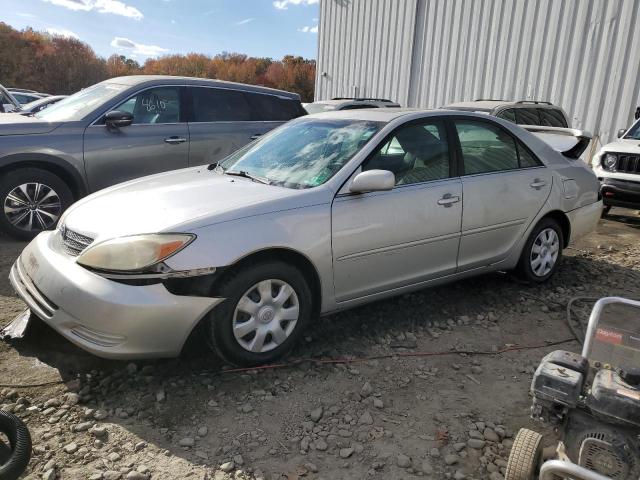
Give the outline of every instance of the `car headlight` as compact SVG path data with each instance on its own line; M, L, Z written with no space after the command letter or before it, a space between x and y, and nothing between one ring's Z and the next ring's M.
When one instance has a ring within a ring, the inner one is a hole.
M608 153L604 155L602 162L603 167L607 170L614 171L615 171L617 163L617 156L614 154Z
M108 240L89 247L78 256L77 263L90 268L107 271L126 272L138 272L159 263L180 251L195 239L195 235L178 233L168 234L148 234L123 237Z

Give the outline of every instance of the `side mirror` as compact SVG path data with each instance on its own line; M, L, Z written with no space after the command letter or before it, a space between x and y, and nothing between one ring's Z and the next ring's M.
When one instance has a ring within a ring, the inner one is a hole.
M618 138L622 138L624 135L626 131L625 129L620 129L619 131L618 129L617 136Z
M359 193L391 190L395 185L395 176L391 171L383 170L368 170L360 173L354 178L349 188L350 192L355 193Z
M131 113L117 110L109 111L105 116L105 122L108 127L117 128L124 127L128 126L132 124L134 118Z

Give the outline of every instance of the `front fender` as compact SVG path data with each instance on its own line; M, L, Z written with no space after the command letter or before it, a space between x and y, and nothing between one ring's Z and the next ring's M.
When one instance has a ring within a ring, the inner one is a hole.
M188 270L206 267L225 267L233 265L251 254L270 249L287 249L303 255L311 262L319 276L321 286L323 303L322 310L334 300L331 240L331 205L327 203L238 219L214 224L192 230L197 236L195 241L179 253L164 262L173 270Z

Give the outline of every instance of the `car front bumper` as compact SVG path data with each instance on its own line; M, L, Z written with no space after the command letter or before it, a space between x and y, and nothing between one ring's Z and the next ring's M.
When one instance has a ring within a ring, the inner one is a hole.
M640 174L638 181L607 178L602 178L601 183L601 192L603 197L604 205L640 209Z
M107 279L78 265L74 258L62 253L57 246L59 239L55 232L42 232L26 247L11 269L10 280L15 291L36 315L66 338L81 348L101 357L122 359L129 358L171 357L179 354L186 339L200 319L224 299L218 298L173 295L161 283L141 286L129 285Z

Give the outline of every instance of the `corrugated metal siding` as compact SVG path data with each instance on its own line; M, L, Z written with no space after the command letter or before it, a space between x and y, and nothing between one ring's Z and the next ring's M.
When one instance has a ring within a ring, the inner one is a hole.
M574 127L588 130L600 136L603 144L613 139L618 129L629 125L640 99L640 0L321 0L320 30L316 87L316 99L355 95L392 98L407 106L433 108L453 102L484 98L497 98L523 100L545 100L561 106L570 115Z
M410 77L409 72L411 60L415 21L416 0L378 0L374 1L358 0L331 0L321 2L318 61L316 84L316 98L330 98L340 96L367 96L378 95L406 100Z

